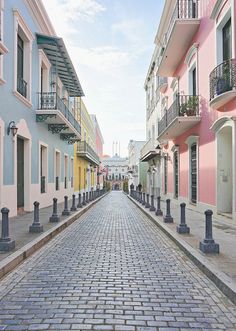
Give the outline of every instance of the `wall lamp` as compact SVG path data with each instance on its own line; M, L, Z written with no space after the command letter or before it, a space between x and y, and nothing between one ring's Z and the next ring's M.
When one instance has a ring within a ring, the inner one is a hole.
M17 134L18 128L16 126L15 121L11 121L8 126L7 131L7 133L9 136L11 131L13 136L13 137Z

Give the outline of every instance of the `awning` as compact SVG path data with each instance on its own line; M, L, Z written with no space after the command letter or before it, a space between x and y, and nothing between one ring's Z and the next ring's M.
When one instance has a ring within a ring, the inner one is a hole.
M40 34L36 34L37 39L37 43L40 49L44 51L52 65L56 68L57 73L68 92L71 97L76 96L74 97L85 96L83 91L76 72L68 53L62 38L54 37Z

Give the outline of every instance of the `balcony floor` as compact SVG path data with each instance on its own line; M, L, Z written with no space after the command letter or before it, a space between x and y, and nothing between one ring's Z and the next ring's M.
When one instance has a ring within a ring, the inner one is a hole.
M201 117L199 116L191 116L185 117L181 116L181 117L174 118L176 119L158 136L158 140L160 141L167 140L171 140L175 139L182 134L196 125L201 121Z
M190 46L191 41L198 29L200 24L200 19L178 19L175 23L171 34L166 46L162 57L160 63L157 74L163 77L173 77L178 65Z
M232 91L228 91L219 95L218 95L210 101L210 107L214 109L218 109L222 107L228 103L229 102L236 97L236 90L230 90Z

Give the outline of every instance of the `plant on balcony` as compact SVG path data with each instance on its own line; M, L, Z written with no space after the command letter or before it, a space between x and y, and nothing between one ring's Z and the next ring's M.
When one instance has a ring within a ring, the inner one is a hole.
M179 112L180 116L196 116L199 105L199 101L198 96L190 96L186 102L181 103Z

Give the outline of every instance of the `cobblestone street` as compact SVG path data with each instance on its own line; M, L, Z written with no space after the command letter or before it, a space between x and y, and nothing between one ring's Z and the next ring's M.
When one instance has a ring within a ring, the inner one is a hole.
M0 282L0 330L128 330L132 331L173 330L236 330L236 308L194 264L130 201L120 192L112 192L84 215Z

